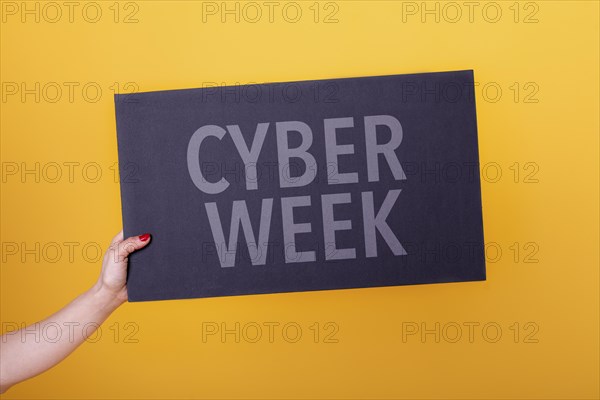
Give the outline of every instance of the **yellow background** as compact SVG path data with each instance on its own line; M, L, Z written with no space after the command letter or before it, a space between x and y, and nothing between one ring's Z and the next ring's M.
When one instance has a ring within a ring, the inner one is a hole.
M470 23L467 14L454 24L450 8L435 23L434 16L404 15L401 1L337 1L336 24L321 21L335 6L319 3L319 22L314 22L313 2L299 2L304 14L297 24L283 19L281 1L271 24L265 15L256 23L209 15L203 23L202 1L137 1L137 23L123 23L124 16L135 9L121 1L119 23L114 23L113 2L98 2L104 14L98 23L85 22L80 11L87 4L79 1L72 24L65 15L56 23L6 14L1 29L1 81L21 84L78 82L73 103L65 91L57 103L49 102L50 92L36 104L34 96L9 96L1 102L1 151L4 173L11 163L47 166L51 163L80 162L72 184L65 176L57 183L10 175L2 184L1 243L79 243L73 263L64 255L55 263L7 254L1 268L1 322L32 323L48 316L94 283L101 264L85 262L80 253L83 244L97 242L104 248L121 226L119 187L110 168L117 160L112 84L134 82L141 91L199 87L211 82L227 84L362 76L464 69L474 69L476 82L503 90L501 98L476 92L481 163L501 167L501 179L486 175L482 187L486 242L502 249L502 257L487 264L488 281L483 282L124 304L103 326L103 335L97 343L86 343L59 366L6 392L5 399L201 398L599 398L599 236L598 232L599 146L599 2L593 1L498 2L503 16L494 24L481 15L486 2L480 2ZM264 337L257 343L214 336L202 341L202 322L234 323L296 322L304 331L298 343L288 343L277 330L273 344ZM407 322L426 323L429 329L471 322L480 323L471 344L465 327L458 343L431 335L402 337ZM81 165L97 162L104 173L98 183L89 183L81 178ZM95 104L82 98L81 86L93 81L102 88L102 97ZM492 344L480 332L487 322L502 327L502 337ZM337 343L323 343L326 322L335 323ZM127 322L137 323L136 343L124 343ZM320 323L319 344L314 342L310 325ZM524 17L534 11L537 22L525 23ZM120 335L115 344L113 324L118 323ZM520 335L515 344L514 323L518 323ZM515 81L522 91L515 96ZM515 7L521 11L515 23Z

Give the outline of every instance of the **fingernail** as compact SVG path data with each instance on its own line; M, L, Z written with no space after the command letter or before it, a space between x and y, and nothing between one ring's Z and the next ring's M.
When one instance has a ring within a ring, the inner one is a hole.
M146 233L144 234L139 236L139 239L144 242L148 240L150 238L150 234Z

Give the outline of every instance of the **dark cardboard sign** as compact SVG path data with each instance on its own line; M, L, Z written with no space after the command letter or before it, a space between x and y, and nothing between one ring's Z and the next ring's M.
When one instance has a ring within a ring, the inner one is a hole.
M485 280L485 266L473 71L433 73L233 86L209 85L205 88L115 95L124 236L151 232L152 244L129 258L128 287L129 301L170 299L481 280Z

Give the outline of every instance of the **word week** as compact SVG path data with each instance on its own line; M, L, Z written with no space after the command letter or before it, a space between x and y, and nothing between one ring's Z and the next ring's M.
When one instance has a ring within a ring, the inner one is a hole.
M187 162L189 174L194 185L205 194L217 195L226 191L230 184L224 177L215 182L210 182L203 176L200 163L203 142L210 137L220 140L229 134L245 167L245 183L247 191L258 190L256 167L261 150L269 132L270 123L258 123L250 148L246 143L238 125L227 125L226 129L215 125L205 125L196 130L190 138L187 151ZM246 200L235 200L232 204L228 246L225 241L225 236L216 202L208 202L204 204L212 233L218 251L221 267L233 267L236 260L238 233L241 226L248 248L252 265L266 265L270 235L273 205L273 198L263 198L257 238L251 224ZM315 178L317 161L309 151L313 142L313 132L306 123L299 121L275 122L275 128L280 188L308 186ZM403 130L399 121L391 115L364 116L364 135L366 155L367 182L379 182L380 160L385 159L396 181L405 180L406 176L395 152L402 142ZM400 189L389 190L381 206L376 211L372 191L361 192L364 244L366 257L377 257L377 231L381 235L395 256L408 254L386 221L400 194ZM338 167L338 156L354 154L354 144L337 144L338 129L346 129L342 132L352 132L347 128L354 128L354 117L323 119L325 146L326 165L334 170L328 174L328 185L359 183L358 172L339 172ZM336 244L336 231L352 229L352 221L335 219L333 206L352 203L351 193L320 194L325 248L333 250L325 253L325 260L356 259L356 248L338 248ZM311 196L281 197L281 216L286 263L299 262L314 262L316 258L315 251L297 251L296 246L296 234L311 233L311 223L295 223L294 218L294 208L311 206ZM285 174L292 158L301 160L305 167L301 175L291 178ZM389 130L391 138L385 143L377 143L377 127ZM301 139L299 146L290 149L289 140L290 133L299 134Z

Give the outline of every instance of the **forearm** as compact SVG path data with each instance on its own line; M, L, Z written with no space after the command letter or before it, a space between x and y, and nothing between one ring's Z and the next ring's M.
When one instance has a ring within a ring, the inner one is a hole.
M66 357L93 333L124 300L123 298L97 284L74 300L58 312L30 327L20 330L6 333L0 337L0 394L11 386L39 374L55 365ZM52 332L51 340L42 336L39 332ZM59 329L58 333L54 336L55 329Z
M150 234L130 237L124 240L122 230L113 239L104 257L100 276L94 287L82 294L62 309L48 318L24 329L7 332L0 337L0 393L6 391L10 386L39 374L54 366L66 357L91 335L127 297L126 281L127 275L127 263L129 254L144 247L150 243ZM57 332L56 334L50 337L48 332Z

